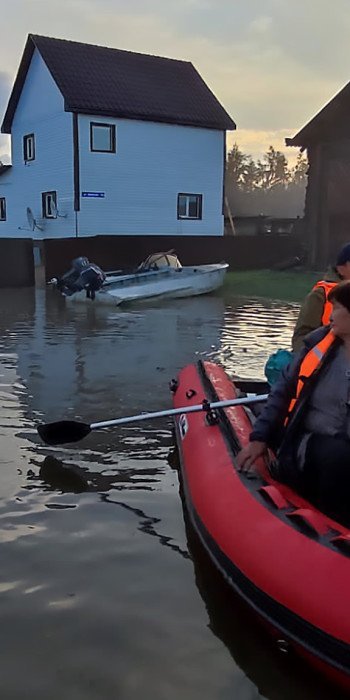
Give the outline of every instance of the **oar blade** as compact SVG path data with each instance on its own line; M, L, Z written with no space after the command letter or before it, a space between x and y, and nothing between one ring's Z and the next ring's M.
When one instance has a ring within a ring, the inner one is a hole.
M52 423L39 425L37 429L38 433L44 442L49 445L56 445L80 441L82 439L88 435L91 431L90 425L82 422L65 420Z

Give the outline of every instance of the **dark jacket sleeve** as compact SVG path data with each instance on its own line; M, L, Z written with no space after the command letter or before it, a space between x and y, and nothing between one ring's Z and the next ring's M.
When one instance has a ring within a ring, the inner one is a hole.
M308 334L322 325L322 319L325 301L325 294L323 289L319 287L308 294L300 309L292 337L292 348L294 352L299 352L302 348L304 339Z
M267 443L268 446L275 449L280 441L283 431L284 423L290 402L295 392L300 363L305 353L305 349L296 356L286 368L282 370L280 379L273 385L267 401L263 409L254 424L253 430L250 436L250 441L261 441Z
M289 404L295 394L299 373L299 368L302 361L305 356L309 351L313 347L329 332L329 326L324 326L314 331L305 337L302 349L295 355L293 359L286 368L282 370L280 379L273 385L267 401L263 409L254 424L252 433L250 435L250 441L260 441L264 442L274 450L278 447L282 439L284 431L284 422L287 415Z

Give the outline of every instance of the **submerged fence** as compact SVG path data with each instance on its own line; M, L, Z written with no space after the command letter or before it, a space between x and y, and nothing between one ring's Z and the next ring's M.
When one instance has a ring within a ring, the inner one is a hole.
M34 284L35 277L44 281L61 274L68 269L73 258L83 255L107 270L134 267L153 252L175 250L183 265L191 265L225 261L230 264L230 270L242 270L270 268L282 265L302 253L303 245L302 237L293 234L281 235L273 234L266 235L208 236L102 236L36 241L29 239L0 239L0 288L30 286Z

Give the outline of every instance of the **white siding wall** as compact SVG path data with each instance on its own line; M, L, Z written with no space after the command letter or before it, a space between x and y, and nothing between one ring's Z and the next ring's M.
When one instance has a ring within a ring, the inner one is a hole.
M99 234L172 235L223 235L222 198L223 158L223 132L211 130L148 122L94 117L79 115L80 172L80 191L105 192L105 199L81 199L79 218L79 236ZM90 152L90 121L116 124L117 154ZM182 192L203 194L202 220L177 220L177 195Z
M133 235L223 235L222 196L224 132L212 130L131 120L102 118L79 115L80 191L104 192L106 197L99 199L80 198L80 210L77 215L78 236L88 236L100 234ZM0 237L60 238L77 235L74 207L73 140L72 114L64 112L63 98L39 53L35 50L16 112L12 129L12 169L0 178L0 196L7 196L7 222L0 222ZM116 124L117 154L90 152L90 124L91 120ZM201 194L203 198L202 220L177 220L177 197L180 192ZM57 192L59 214L65 214L67 218L43 219L41 193L52 190ZM23 136L30 133L35 135L35 160L25 164L23 158ZM26 206L31 208L38 223L44 227L44 231L29 231L26 216Z
M29 206L38 222L43 224L44 232L34 231L34 238L58 238L75 235L75 220L73 208L73 157L72 114L64 112L64 104L62 96L41 57L35 50L15 115L12 128L12 169L0 178L0 196L7 196L7 223L0 225L0 237L33 237L33 232L24 230L19 231L18 227L28 228L25 207ZM59 213L67 214L67 218L59 218L55 220L42 220L42 209L41 192L56 190ZM35 160L25 164L23 158L23 136L33 132L35 136Z

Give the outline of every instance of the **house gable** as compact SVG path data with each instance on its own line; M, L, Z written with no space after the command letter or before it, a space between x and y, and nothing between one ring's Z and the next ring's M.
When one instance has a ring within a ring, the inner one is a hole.
M74 231L73 184L73 138L72 115L64 111L64 100L57 86L39 52L35 50L32 54L11 127L11 140L12 162L9 179L11 183L7 200L7 222L1 227L0 235L12 236L20 229L24 236L45 237L66 235L66 231ZM44 192L57 191L57 202L61 217L54 220L44 219L43 214L42 197ZM31 209L34 218L39 224L40 228L32 231L28 225L27 214L27 207ZM33 158L26 158L25 142L29 135L33 140ZM4 178L0 177L0 189Z
M23 125L29 131L45 119L64 112L64 100L58 88L40 54L36 48L32 55L26 76L26 80L23 86L16 106L16 110L13 117L12 128L18 128Z

